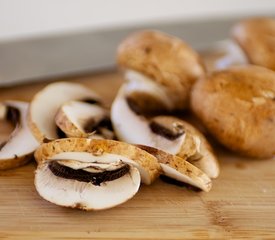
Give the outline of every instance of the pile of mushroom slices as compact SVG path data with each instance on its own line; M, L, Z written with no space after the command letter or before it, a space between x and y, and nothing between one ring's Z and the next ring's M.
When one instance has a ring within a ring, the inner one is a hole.
M162 169L165 175L184 182L187 174L182 168L181 162L189 165L193 172L200 171L203 176L207 176L210 183L210 178L216 178L219 174L219 167L218 162L212 150L205 137L194 127L190 124L178 118L169 115L184 110L188 107L191 89L194 83L205 74L205 69L198 54L180 39L155 31L145 31L133 34L126 38L120 45L118 49L118 63L124 70L124 76L127 81L120 89L112 105L111 112L112 123L119 140L134 144L140 144L152 147L163 151L167 154L174 156L170 158L168 165L162 165ZM199 187L205 190L210 189Z
M145 31L132 34L121 43L118 49L118 64L124 71L125 82L117 93L109 112L98 95L80 84L64 82L50 84L35 95L30 104L13 100L0 104L0 119L10 123L14 130L0 145L0 169L7 169L22 165L30 159L33 153L38 164L35 176L35 185L38 192L43 198L58 205L88 210L98 210L113 207L126 201L136 195L141 183L150 184L160 175L188 184L207 192L212 188L212 178L218 177L220 170L216 156L206 138L193 126L182 119L186 110L191 110L198 118L207 131L220 143L236 153L253 158L269 158L275 156L275 92L274 51L269 51L275 48L274 38L275 34L275 20L266 18L244 20L233 28L233 35L240 47L235 44L228 48L228 55L219 60L224 69L206 73L206 69L199 55L190 47L180 39L157 31ZM247 58L252 63L260 66L247 65ZM181 118L176 117L180 112ZM244 65L235 67L230 65Z
M178 125L180 139L186 139L186 144L182 148L181 154L183 158L177 156L173 153L165 152L155 148L147 146L147 142L138 142L144 145L135 146L128 143L114 140L115 136L109 117L108 111L100 104L101 100L95 93L80 85L69 83L52 83L35 95L30 105L29 114L29 121L33 134L42 144L35 153L35 157L38 163L35 179L35 185L38 192L43 198L58 205L89 210L98 210L113 207L133 197L137 192L141 183L150 184L161 174L166 175L179 181L187 183L205 191L209 191L212 185L210 177L201 170L184 159L188 158L203 166L205 161L200 162L202 151L208 151L208 145L201 144L200 136L196 137L185 133L180 123ZM56 96L54 101L49 100L45 106L41 107L50 96ZM162 118L155 118L155 126L162 122ZM127 125L131 120L125 115L126 119L121 123ZM167 132L168 136L174 139L174 133ZM170 148L178 148L174 145L171 141ZM139 129L139 124L131 126ZM119 109L117 113L125 114ZM190 127L186 122L185 128ZM210 151L206 153L212 156ZM130 131L129 136L133 135Z
M71 83L60 82L48 85L34 96L29 109L29 125L35 137L42 144L35 154L38 165L35 176L35 185L38 192L43 198L58 205L89 210L96 210L110 208L123 202L134 196L140 185L140 170L143 183L150 184L156 174L159 166L156 159L150 156L144 156L140 153L140 158L136 158L139 152L137 148L132 148L133 153L125 151L131 148L116 141L107 140L115 137L110 120L108 110L103 106L102 101L97 94L82 85Z
M79 84L66 82L59 82L50 84L36 94L30 104L21 102L6 102L1 105L1 117L11 122L14 127L14 132L1 144L0 155L0 169L6 169L22 165L28 161L33 153L38 164L35 174L35 186L41 197L57 205L88 210L98 210L113 207L133 197L137 192L141 183L150 184L160 175L164 175L175 180L186 183L207 192L211 189L212 184L211 179L217 177L219 173L219 166L210 146L203 135L191 125L175 117L161 115L183 110L188 106L191 87L198 78L204 75L205 71L200 59L196 52L179 39L157 32L144 32L132 35L122 43L119 49L119 64L130 68L125 72L128 83L123 85L113 103L110 113L98 95L91 90Z

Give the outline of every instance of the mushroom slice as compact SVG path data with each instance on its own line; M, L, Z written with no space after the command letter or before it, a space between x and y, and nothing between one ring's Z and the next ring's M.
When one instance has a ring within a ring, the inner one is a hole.
M110 208L119 205L132 198L138 191L140 184L140 175L138 170L134 167L123 162L109 163L105 163L102 157L103 162L93 163L89 163L76 160L49 160L39 164L35 174L35 185L38 192L41 196L48 201L61 206L83 209L84 210L100 210Z
M168 129L175 128L175 126L185 132L185 137L181 144L180 150L175 154L187 160L207 174L210 178L214 178L218 177L220 171L218 162L209 143L207 141L203 134L198 131L195 127L188 123L180 119L174 117L168 116L158 116L153 119L153 121L158 123L161 127ZM161 149L165 151L165 147Z
M59 110L55 118L56 124L68 137L85 137L96 138L94 137L112 139L114 138L114 134L112 130L112 124L111 124L107 110L100 106L96 104L92 104L84 102L76 101L71 101L62 105Z
M93 102L100 102L99 98L94 92L82 85L76 83L62 82L59 82L50 84L35 95L31 102L30 107L29 113L28 120L29 125L34 135L38 141L42 142L46 142L58 138L57 128L55 124L55 116L59 108L65 103L72 100L79 100Z
M15 101L9 101L2 103L1 108L2 112L1 117L11 122L15 127L13 131L10 135L5 141L0 144L0 170L18 167L28 162L31 158L33 153L39 144L34 137L31 132L27 124L27 113L29 104L25 102Z
M65 139L59 139L42 145L35 153L35 157L38 163L44 162L46 160L78 160L84 162L115 162L119 160L132 166L138 169L140 173L142 182L146 184L151 184L159 175L161 171L161 168L156 158L150 154L132 145L122 142L112 140L102 139L69 138Z
M166 111L171 111L173 108L173 103L168 91L165 87L139 72L132 70L125 70L125 77L128 82L125 86L125 89L127 101L131 106L131 107L137 114L148 115L153 113L156 114Z
M138 145L138 147L146 151L155 156L158 160L161 166L163 171L163 175L169 177L178 181L186 183L208 192L211 189L212 185L211 179L203 172L199 169L184 159L174 155L170 154L158 149L147 146L142 145Z
M132 109L125 96L124 86L122 86L116 98L113 102L111 110L111 118L112 122L116 135L118 139L129 143L136 144L140 144L158 148L166 151L172 154L177 154L180 150L182 143L185 138L185 134L179 126L176 126L176 122L170 129L162 130L164 129L158 129L158 126L143 116L138 114Z

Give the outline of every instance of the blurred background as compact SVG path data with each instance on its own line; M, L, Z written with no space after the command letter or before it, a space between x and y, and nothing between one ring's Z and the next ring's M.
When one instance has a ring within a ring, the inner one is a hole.
M211 42L221 40L228 37L230 26L239 19L248 16L275 16L275 0L269 0L145 0L132 1L128 0L46 0L0 0L0 85L9 85L20 81L94 70L108 68L114 65L115 49L119 41L130 32L138 29L147 28L159 29L183 38L195 48L205 47Z
M107 0L13 0L0 0L0 41L11 40L16 38L20 38L51 34L58 34L62 32L97 29L101 28L131 25L151 22L162 21L184 20L231 16L240 16L270 14L274 13L275 9L275 0L174 0L140 0L136 1L130 0L117 0L113 1Z

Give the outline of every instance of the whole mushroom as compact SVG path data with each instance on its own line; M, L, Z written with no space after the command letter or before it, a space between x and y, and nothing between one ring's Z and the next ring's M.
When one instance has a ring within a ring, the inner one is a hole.
M141 104L140 99L144 99L143 103L146 103L146 109L150 112L159 110L161 104L162 111L178 110L182 110L188 106L190 89L197 79L201 77L205 74L205 68L198 53L180 39L158 31L143 31L134 33L129 36L119 45L117 55L117 61L119 66L125 70L125 77L129 82L127 85L127 91L128 97L133 104Z
M275 107L275 75L274 71L258 66L249 66L236 67L221 71L217 71L206 77L198 81L194 86L191 97L191 105L192 109L212 135L221 143L228 148L245 156L260 158L268 158L274 156L275 152L275 129L274 125Z

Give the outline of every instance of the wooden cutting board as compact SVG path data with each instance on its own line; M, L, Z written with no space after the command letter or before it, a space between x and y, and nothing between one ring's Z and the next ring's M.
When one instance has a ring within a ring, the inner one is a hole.
M34 187L33 181L36 164L32 162L20 168L6 171L0 171L0 239L149 239L238 239L243 238L266 239L275 239L275 160L258 160L242 159L230 153L216 149L221 165L221 176L214 181L213 188L209 193L196 192L186 188L173 185L158 180L150 186L141 186L140 190L134 198L118 207L107 210L95 212L86 212L56 206L40 198ZM101 74L65 79L66 81L81 82L96 91L110 104L123 80L118 74L110 72ZM29 101L36 92L47 84L40 83L5 89L0 89L0 101L10 99L25 100Z

